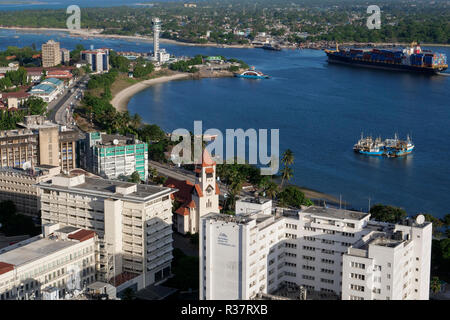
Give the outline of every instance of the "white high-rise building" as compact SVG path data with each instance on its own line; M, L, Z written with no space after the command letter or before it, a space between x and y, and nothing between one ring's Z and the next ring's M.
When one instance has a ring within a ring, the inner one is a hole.
M169 196L177 190L168 188L110 180L85 177L85 175L71 176L59 175L48 181L39 183L41 203L42 224L51 223L60 223L64 225L78 227L95 231L99 237L99 281L112 282L116 285L125 280L135 279L139 290L169 276L172 258L172 203Z
M159 18L156 17L152 19L153 31L153 37L154 51L155 57L158 52L159 52L159 38L161 30L161 22Z
M269 214L267 210L267 202L261 201L259 213L255 209L256 201L245 200L237 204L237 208L242 208L246 202L251 205L249 212L232 216L220 214L210 214L201 218L200 237L200 299L254 299L257 293L274 294L284 286L300 286L307 289L309 296L323 294L335 299L428 299L429 289L431 246L431 223L425 222L420 224L411 220L406 220L400 224L390 224L371 221L368 213L314 206L297 210L284 210L280 208ZM357 268L363 264L362 270Z
M159 41L161 30L161 20L157 17L156 17L152 19L153 31L153 46L154 44L153 53L153 59L159 63L164 63L170 60L170 54L167 53L165 49L160 49L159 45Z

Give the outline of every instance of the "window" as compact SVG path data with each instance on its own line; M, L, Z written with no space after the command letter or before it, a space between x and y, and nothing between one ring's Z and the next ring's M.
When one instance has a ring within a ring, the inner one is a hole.
M364 300L364 298L362 297L351 295L350 296L350 300Z
M334 264L334 260L326 259L321 259L322 264L323 263L330 264Z
M363 280L365 280L365 275L362 274L352 273L350 274L350 278L361 280L365 281Z
M302 265L302 269L307 270L314 271L315 269L315 267L314 266Z
M334 271L329 269L326 269L322 268L321 271L322 273L333 274L334 274Z
M353 262L351 262L351 267L355 268L364 269L365 269L365 264L361 263Z
M302 275L302 278L308 280L315 280L315 277L313 276L306 275Z
M364 292L364 286L357 285L353 284L350 284L350 289L357 291Z
M303 249L306 250L311 251L315 251L315 248L314 247L304 246L303 245Z
M307 256L303 256L301 257L305 260L311 261L315 261L315 257Z
M329 279L321 278L321 282L324 283L333 284L334 282L334 280Z

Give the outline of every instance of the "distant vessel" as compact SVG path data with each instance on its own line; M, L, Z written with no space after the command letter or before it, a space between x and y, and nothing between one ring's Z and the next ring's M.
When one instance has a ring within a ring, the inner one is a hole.
M241 73L242 74L234 73L235 77L253 79L266 79L271 77L268 75L266 75L259 71L256 71L254 67L251 67L250 69Z
M415 147L408 135L406 140L401 140L397 138L397 133L393 139L385 139L384 141L379 137L375 139L371 137L364 137L362 134L359 141L354 145L353 150L358 153L368 155L376 156L399 157L404 156L411 153Z
M431 74L435 74L444 71L448 68L446 55L442 53L437 53L426 50L422 50L417 43L412 43L411 46L403 49L391 50L371 49L373 50L351 49L340 49L336 44L336 50L325 50L329 63L337 63L357 66L362 67L381 69L414 72Z
M270 44L266 44L261 47L266 50L280 51L282 50L280 45L276 44L268 43Z

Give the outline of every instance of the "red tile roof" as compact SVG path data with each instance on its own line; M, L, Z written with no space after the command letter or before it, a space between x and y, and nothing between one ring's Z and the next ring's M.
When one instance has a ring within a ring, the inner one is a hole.
M134 273L128 272L124 272L114 277L110 282L111 283L115 285L116 287L119 286L127 281L128 281L138 276L139 275Z
M169 177L166 181L164 185L165 187L169 187L178 189L180 191L178 191L174 194L176 200L183 203L184 204L190 202L192 199L192 192L194 185L194 184L187 180L183 181L179 180Z
M216 165L216 163L211 157L209 153L205 148L203 151L201 161L198 161L199 164L200 162L202 167L212 166Z
M218 183L216 181L216 192L214 192L218 195L220 195L220 191Z
M188 216L190 213L189 209L183 206L179 208L174 212L177 214L184 216Z
M90 230L81 230L79 231L69 235L68 238L71 239L77 240L81 242L82 242L94 237L95 236L95 232Z
M195 184L195 190L197 194L199 197L203 197L203 194L199 184Z
M196 205L194 201L193 200L186 205L188 208L196 208Z
M0 260L0 275L3 274L4 274L13 270L14 270L14 265L7 263L1 262Z

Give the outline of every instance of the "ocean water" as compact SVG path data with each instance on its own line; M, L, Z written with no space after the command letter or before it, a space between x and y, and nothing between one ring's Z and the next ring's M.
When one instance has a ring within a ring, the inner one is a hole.
M144 3L148 1L143 1L135 0L137 1L114 0L98 0L94 1L88 0L24 0L0 0L0 10L27 10L50 9L59 9L66 8L71 5L77 5L82 8L85 7L101 7L124 6L133 6L137 3ZM172 1L170 0L158 0L163 2L166 1Z
M291 149L295 156L293 183L334 195L350 203L353 208L367 210L368 202L389 204L405 208L410 215L421 212L426 212L441 217L450 212L448 205L450 190L450 76L430 76L329 65L323 52L312 50L287 50L276 52L257 49L233 49L183 46L163 44L167 51L174 54L192 56L196 54L221 55L242 59L273 78L265 80L229 78L176 81L153 86L135 95L128 104L129 113L139 113L147 123L156 123L169 132L178 128L193 130L193 121L203 120L203 128L233 129L280 129L280 150ZM86 46L110 47L116 50L145 52L151 50L151 43L134 41L72 38L62 33L28 33L0 30L0 50L12 45L23 46L35 43L38 47L49 39L59 40L62 46L72 50L79 42ZM352 148L362 133L391 138L397 132L402 139L410 134L416 146L414 153L404 158L379 158L355 154ZM450 56L450 48L430 48L435 51L443 52Z

